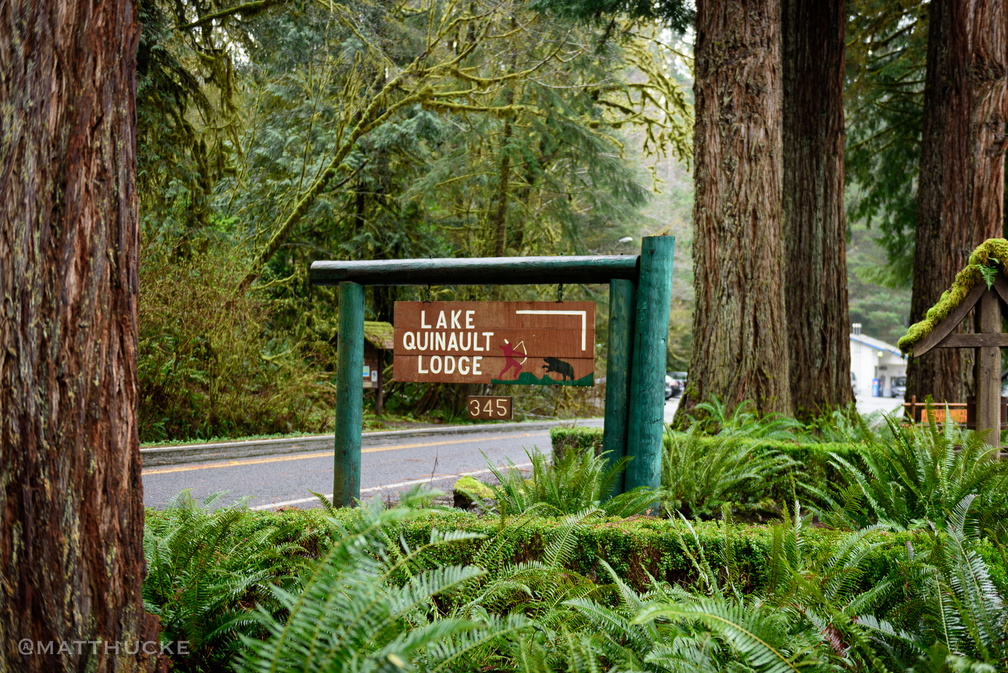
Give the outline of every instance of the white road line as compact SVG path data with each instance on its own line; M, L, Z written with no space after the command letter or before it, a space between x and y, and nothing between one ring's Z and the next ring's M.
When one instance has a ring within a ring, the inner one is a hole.
M466 476L473 476L492 473L490 468L481 470L454 474L429 477L362 489L361 494L369 493L415 485L423 483L429 483ZM319 501L316 497L311 497L249 507L248 509L258 511ZM531 467L533 463L529 462L515 465L512 467L520 469ZM507 465L499 465L498 470L506 469L513 466ZM334 494L325 494L326 499L331 499Z

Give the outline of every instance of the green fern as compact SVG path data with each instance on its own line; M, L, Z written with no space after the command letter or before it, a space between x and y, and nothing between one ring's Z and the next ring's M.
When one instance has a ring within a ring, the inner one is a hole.
M710 518L719 512L726 503L755 503L760 501L777 480L783 479L786 473L798 464L778 452L765 450L755 453L740 441L737 434L719 434L711 441L704 441L705 435L701 427L694 425L685 433L674 433L666 428L662 466L663 509L672 512L678 511L688 518Z
M290 671L323 670L344 671L457 670L460 660L527 626L520 616L503 619L487 615L483 622L440 614L437 598L461 590L484 572L473 566L442 566L431 562L430 553L438 547L462 539L472 539L472 535L433 532L429 543L416 549L392 545L397 523L416 513L407 505L387 511L377 501L359 509L349 520L332 523L339 536L329 552L304 579L298 593L276 588L272 592L289 616L283 621L270 611L259 609L255 617L269 635L263 640L245 638L246 651L236 661L239 671Z
M532 465L532 475L527 477L511 463L503 472L488 461L488 466L498 483L490 485L495 505L502 517L534 512L547 516L564 516L596 508L607 516L626 517L641 513L653 505L659 498L659 493L652 489L641 487L614 497L609 496L628 459L623 459L610 466L606 453L597 456L591 451L564 451L551 462L536 448L525 451Z
M655 620L668 620L674 624L679 623L700 625L730 648L742 663L764 673L787 673L838 670L822 638L811 625L804 623L791 611L770 609L758 603L742 603L720 598L697 598L691 601L648 605L634 618L634 623L644 623Z
M865 444L877 442L879 438L878 430L885 426L885 412L878 411L863 415L858 412L855 404L852 403L843 409L834 409L812 420L805 428L799 439L827 443Z
M296 577L308 562L306 548L316 546L315 533L285 530L273 525L257 528L249 510L243 507L214 509L225 494L214 494L199 505L184 490L162 511L149 513L145 526L144 545L148 571L143 587L145 610L160 617L162 640L183 640L189 642L190 655L176 658L173 666L179 670L201 670L225 665L240 646L239 635L259 632L252 618L251 606L259 601L262 609L275 612L280 608L271 598L270 589L273 585L294 586Z
M880 523L898 530L921 529L943 525L959 502L971 494L976 496L971 516L973 523L994 536L1001 536L1008 513L1008 463L997 460L997 450L989 446L975 433L962 431L948 423L939 428L935 423L922 427L902 427L889 418L887 436L865 446L858 465L834 453L831 462L845 478L845 482L834 485L829 493L816 493L825 504L823 517L835 526L858 528Z
M717 396L710 399L695 405L693 412L693 418L690 427L708 435L717 435L722 437L751 438L782 441L796 439L796 433L804 427L797 420L778 414L769 414L761 416L754 411L754 402L744 401L730 410Z
M987 566L975 548L979 535L975 529L971 531L969 511L977 497L969 494L951 512L946 525L932 533L930 552L919 560L924 569L924 576L934 580L930 585L925 584L925 598L931 603L923 621L931 630L923 634L923 640L935 639L943 644L951 656L975 659L982 663L1008 667L1008 612L1002 597L992 581Z
M913 635L876 616L888 609L897 590L897 581L893 578L876 580L866 589L866 560L884 543L881 527L877 526L843 534L821 548L808 549L805 540L809 525L796 502L793 519L786 509L782 521L773 527L773 540L768 566L768 604L795 608L823 634L835 653L850 667L880 672L904 670L907 659L915 656L917 649Z

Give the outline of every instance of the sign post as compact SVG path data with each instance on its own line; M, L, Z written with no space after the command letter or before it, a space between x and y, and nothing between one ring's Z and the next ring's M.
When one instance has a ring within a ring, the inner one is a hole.
M340 348L338 353L334 489L333 502L335 506L352 506L360 495L360 453L362 431L363 285L611 284L610 348L607 378L605 445L617 461L625 455L632 457L626 472L626 488L660 484L664 399L664 366L671 293L673 237L646 237L641 256L504 257L497 258L352 261L318 261L311 264L310 279L314 285L340 285ZM411 354L418 374L429 376L462 376L470 382L479 356L480 375L489 372L491 382L548 385L591 385L594 377L594 302L590 314L573 313L582 310L553 302L534 302L546 306L521 309L532 313L513 314L535 322L477 328L477 313L473 313L471 330L465 313L445 313L443 329L438 327L439 315L424 313L415 335ZM436 342L423 361L416 359L421 353L421 330ZM547 327L552 331L553 341L526 334ZM408 345L397 336L396 348ZM483 331L494 332L490 343ZM565 350L576 343L576 352ZM429 335L441 331L444 337ZM456 333L453 347L450 333Z
M360 468L363 422L362 410L363 402L363 389L361 378L364 356L364 294L362 285L351 282L341 282L339 286L339 338L337 355L335 425L334 486L332 502L339 507L351 505L360 498Z
M620 279L610 281L608 338L603 441L603 451L607 452L610 467L627 456L627 437L629 417L630 384L632 361L636 304L636 289L631 281ZM618 476L613 486L613 495L624 492L625 473Z
M640 486L660 488L664 429L664 383L671 298L674 243L673 237L648 237L643 240L635 317L635 330L633 347L627 446L633 448L634 456L627 466L625 474L625 489L629 491Z

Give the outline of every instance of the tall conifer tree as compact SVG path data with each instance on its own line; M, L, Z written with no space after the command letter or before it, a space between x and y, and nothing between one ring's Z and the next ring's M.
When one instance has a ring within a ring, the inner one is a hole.
M832 407L844 406L853 400L850 382L850 359L846 256L846 221L844 207L844 130L843 97L846 0L782 0L783 65L783 201L785 252L785 286L792 397L797 415L810 416Z
M1003 235L1004 155L1006 144L1008 61L1008 9L1004 0L932 0L930 8L923 133L910 322L918 322L951 284L956 273L965 266L970 252L985 239ZM909 362L907 395L932 396L937 401L965 401L973 358L962 349L938 349Z
M698 2L696 23L694 156L696 191L694 213L695 239L693 245L696 307L694 312L690 383L679 407L678 420L690 413L697 403L717 395L730 409L746 399L755 402L758 412L792 412L784 293L781 203L782 182L780 0L703 0Z
M138 237L135 181L135 88L137 25L133 3L89 0L16 0L0 3L0 236L0 595L0 671L128 671L149 669L154 660L137 643L158 641L157 619L145 613L140 592L144 573L142 492L137 434L136 323Z

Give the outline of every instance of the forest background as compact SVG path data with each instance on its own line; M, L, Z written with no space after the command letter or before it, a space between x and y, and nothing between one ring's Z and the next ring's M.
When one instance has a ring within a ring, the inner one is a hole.
M306 272L312 260L517 255L632 254L644 235L671 234L677 238L668 369L688 369L693 319L692 31L690 11L675 3L661 20L647 13L598 14L575 4L506 2L255 2L240 4L144 0L139 6L137 178L142 232L138 361L140 441L324 430L331 427L338 306L334 290L309 286ZM846 157L847 259L850 321L863 323L863 332L894 343L908 325L927 37L927 4L852 0L847 6ZM386 407L394 414L458 416L465 388L393 383ZM432 299L554 298L555 288L433 287ZM420 298L423 288L367 288L368 319L391 321L394 300ZM540 392L528 409L555 411L580 404L584 395L565 390ZM565 296L597 299L604 322L605 288L566 288Z

